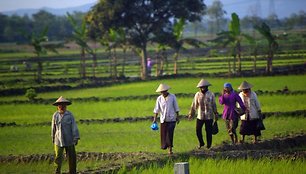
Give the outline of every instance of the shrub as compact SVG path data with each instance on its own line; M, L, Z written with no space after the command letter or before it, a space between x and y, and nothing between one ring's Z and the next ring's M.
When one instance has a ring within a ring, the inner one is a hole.
M32 88L28 89L27 89L25 96L30 100L28 101L34 101L37 96L36 90Z

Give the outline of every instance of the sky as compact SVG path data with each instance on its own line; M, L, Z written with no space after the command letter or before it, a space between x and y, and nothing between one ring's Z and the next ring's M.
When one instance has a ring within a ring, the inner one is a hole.
M5 11L9 11L19 9L32 8L36 9L37 8L47 7L54 8L61 8L74 7L90 3L94 2L98 2L98 0L0 0L0 12Z
M278 16L280 18L288 16L294 12L297 13L301 10L304 10L306 13L306 0L221 0L224 6L225 12L226 10L229 17L232 12L238 12L239 17L240 16L256 14L261 17L267 17L271 11L276 13ZM30 8L40 8L44 7L57 8L62 8L73 7L95 2L98 2L98 0L0 0L0 12L4 11L8 11L12 10ZM204 3L209 6L215 0L204 0Z
M223 10L224 8L227 13L227 17L230 17L231 13L236 12L240 16L252 16L255 14L260 17L264 18L269 16L272 12L276 13L279 19L280 18L288 17L293 13L297 13L302 10L306 13L306 0L219 0L221 1L223 5ZM204 1L207 6L211 5L214 0L204 0Z

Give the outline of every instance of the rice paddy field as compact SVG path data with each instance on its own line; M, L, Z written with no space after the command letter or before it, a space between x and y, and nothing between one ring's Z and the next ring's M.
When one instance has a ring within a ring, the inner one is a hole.
M0 137L1 142L0 155L0 165L1 173L52 173L53 169L52 159L53 149L50 136L51 132L50 128L51 117L56 108L50 104L61 95L71 100L73 104L67 107L74 115L78 123L81 139L76 149L79 154L78 171L88 173L100 171L100 173L110 172L119 173L173 173L173 166L175 162L186 161L190 163L190 173L248 173L254 170L258 173L292 173L303 173L305 169L305 157L292 160L291 157L279 159L264 157L257 159L249 158L245 159L239 158L206 158L200 155L191 156L197 145L197 141L195 133L195 120L190 121L185 118L187 114L194 95L197 91L196 85L201 78L184 78L168 79L118 84L104 87L100 87L62 91L37 93L43 103L30 103L23 95L1 97L0 112L0 122L7 124L0 128ZM237 78L224 78L212 77L206 78L212 85L209 89L216 94L216 103L224 82L231 82L236 89L242 81L246 80L255 86L253 90L257 92L264 113L270 113L264 121L266 128L261 137L262 142L276 138L305 134L306 128L305 108L306 104L305 81L306 75L291 75L287 76L281 76ZM181 122L176 127L174 141L174 152L176 156L170 158L159 147L159 132L150 130L153 109L157 95L154 91L160 83L165 83L171 86L170 92L176 94L180 109ZM213 137L213 147L222 146L230 141L225 129L224 121L219 119L219 133ZM282 150L288 151L305 152L305 145ZM95 153L94 157L83 158L81 153ZM289 93L280 92L286 85L289 89ZM128 165L135 163L140 163L144 161L149 161L141 165ZM218 111L222 114L222 106L218 104ZM252 137L247 137L247 142L252 143ZM68 171L66 162L62 171ZM40 160L36 160L35 156L42 156ZM202 153L211 153L207 149ZM9 157L15 159L8 162ZM117 170L111 170L112 166Z
M165 65L164 78L155 78L156 64L152 70L153 79L144 81L119 81L107 85L95 86L85 86L92 83L91 79L80 80L78 72L79 64L79 56L74 52L63 52L60 56L52 54L44 58L43 67L43 82L39 84L34 81L35 70L37 65L31 61L31 55L23 53L0 54L0 88L1 92L0 105L0 173L53 173L53 146L51 140L51 118L56 109L52 104L60 95L72 101L72 105L68 106L68 110L73 113L79 128L81 139L76 147L78 162L78 173L173 173L175 162L189 162L190 173L266 173L270 174L289 173L299 174L306 172L305 162L306 156L306 78L305 71L299 72L293 70L298 66L305 65L306 58L304 51L284 51L276 54L273 63L274 67L294 72L287 75L274 74L270 76L255 75L248 77L229 77L220 75L228 72L228 62L232 57L208 55L210 53L197 51L182 55L178 62L178 72L184 76L171 76L173 72L173 62L170 54L168 58L168 66ZM225 82L230 82L236 91L242 81L246 80L254 86L252 90L256 92L262 107L262 112L267 116L264 120L266 130L262 131L259 144L252 144L252 137L246 137L246 144L231 145L225 127L224 121L220 118L218 122L219 126L219 133L213 136L212 149L195 149L198 144L195 132L195 120L186 119L194 94L199 90L195 87L202 77L212 84L208 89L215 93L218 111L221 115L223 107L218 102L218 98ZM180 109L180 123L176 125L174 139L174 155L168 156L167 152L160 149L160 132L150 130L155 102L158 95L155 91L160 83L167 83L171 88L169 92L176 95ZM23 94L14 94L4 95L4 91L12 89L43 88L50 89L67 85L69 89L61 88L37 93L37 100L31 101ZM139 59L136 55L129 53L125 68L124 75L131 79L139 77ZM96 77L102 79L108 77L110 72L108 59L105 53L99 51ZM242 64L242 71L252 71L254 57L247 55L243 55ZM262 70L266 65L265 55L258 55L256 62L256 67ZM87 75L92 76L91 61L88 57L87 62ZM31 62L31 70L25 68L24 61ZM68 173L68 165L66 159L62 171ZM119 58L118 72L121 72L123 60ZM12 65L18 66L19 70L14 72L10 70ZM284 92L286 86L289 90ZM152 59L154 54L150 52Z

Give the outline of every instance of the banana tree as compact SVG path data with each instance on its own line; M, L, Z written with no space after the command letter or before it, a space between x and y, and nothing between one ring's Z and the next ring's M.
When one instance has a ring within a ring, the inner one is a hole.
M128 48L129 48L126 40L126 36L123 30L121 29L116 30L116 29L111 28L107 33L103 35L103 36L100 40L101 45L105 46L106 48L106 50L109 54L110 61L109 62L110 77L117 79L118 75L117 65L118 63L117 52L117 48L122 48L123 50L123 56L122 65L121 76L124 76L125 66L126 56L126 52Z
M81 47L80 60L80 74L81 78L85 79L86 77L86 52L92 55L94 60L96 55L94 50L87 44L88 37L87 36L87 31L86 22L84 18L82 21L82 22L81 26L79 26L73 16L68 13L67 14L67 18L71 24L73 28L73 38L77 45L78 45Z
M168 66L168 64L166 52L166 45L164 44L158 44L157 48L156 49L156 76L159 77L157 76L162 76L164 72L164 66L166 63L166 70Z
M63 45L59 44L55 44L57 45L48 42L48 38L47 35L48 31L48 27L45 27L42 32L41 32L37 34L34 32L33 32L30 34L28 34L24 33L24 36L29 40L29 44L34 48L34 53L36 56L37 67L36 80L39 84L41 82L42 78L43 65L42 56L47 54L47 51L51 51L57 53L58 53L56 49L57 47L61 47Z
M273 59L275 51L278 49L278 44L276 40L276 39L271 32L271 30L269 26L264 22L259 26L260 25L255 25L254 27L259 33L265 37L268 42L268 55L267 59L266 72L268 73L272 73L273 69Z
M174 49L175 53L174 54L174 74L178 74L178 67L177 62L179 57L180 51L184 50L184 44L187 44L196 48L198 48L202 45L206 45L204 43L199 40L190 38L183 38L183 33L185 24L185 20L182 18L180 18L177 22L176 20L173 29L174 40L170 41L169 46Z
M126 57L127 59L126 53L127 51L130 47L127 40L125 31L123 29L119 29L117 30L111 29L111 37L114 42L113 46L112 47L113 49L117 48L121 48L123 52L122 64L120 76L124 76L125 72Z
M236 13L232 13L231 18L232 16L232 19L229 24L229 31L225 31L220 33L218 33L218 37L215 39L213 41L223 45L224 47L228 45L232 45L233 46L233 50L234 64L233 63L234 72L236 72L236 61L237 61L238 67L238 74L242 73L241 72L241 51L242 53L241 46L241 41L242 43L243 39L247 39L250 43L254 42L254 39L250 36L246 34L241 32L240 27L240 22L239 17Z

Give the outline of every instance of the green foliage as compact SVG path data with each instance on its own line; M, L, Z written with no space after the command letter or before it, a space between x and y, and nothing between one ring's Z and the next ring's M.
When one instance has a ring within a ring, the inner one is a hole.
M34 101L37 96L36 90L32 88L28 89L27 90L25 96L26 97L27 97L29 101Z
M260 25L262 26L257 25L256 24L254 28L267 39L267 40L269 44L270 50L274 52L278 47L278 44L276 40L271 31L270 27L264 22Z
M136 49L141 50L141 64L142 68L141 75L142 79L147 79L148 75L146 63L147 63L147 44L151 42L166 44L168 40L173 38L173 24L172 20L181 19L181 18L193 22L201 19L201 15L204 10L204 2L197 0L191 3L187 0L183 0L179 2L171 0L163 1L141 1L143 0L131 1L127 0L123 1L118 1L106 0L104 1L99 1L99 3L95 5L89 13L87 19L92 31L100 33L102 38L105 36L110 29L123 29L127 35L128 43ZM167 9L165 10L159 10L161 9Z
M87 32L88 32L85 19L83 19L81 25L79 26L77 22L71 14L67 13L67 18L71 25L72 25L73 29L73 38L78 45L82 48L86 50L88 53L92 53L93 51L89 46L87 43L88 38L87 36Z
M262 26L255 25L254 27L259 33L263 35L268 42L268 46L269 50L268 51L267 62L266 71L269 73L273 71L273 67L272 63L275 51L277 50L279 46L277 40L276 42L276 38L272 33L270 27L264 22L260 25Z
M240 35L241 31L240 30L240 21L238 15L236 13L232 13L231 18L232 16L232 19L230 23L229 24L229 31L233 32L234 35Z

